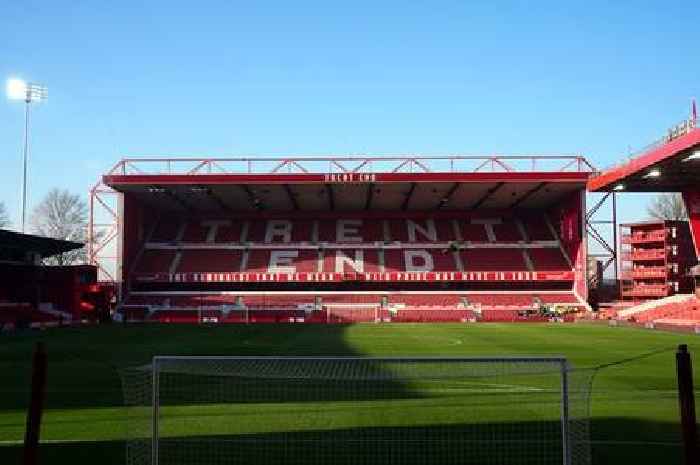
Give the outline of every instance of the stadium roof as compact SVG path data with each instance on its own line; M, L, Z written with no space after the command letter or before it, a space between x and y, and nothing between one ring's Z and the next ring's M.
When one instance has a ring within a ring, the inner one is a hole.
M28 252L34 252L39 254L43 257L48 257L73 250L83 248L84 244L76 242L55 239L41 236L25 234L7 230L0 229L0 249L8 250L12 250L23 253Z
M591 191L659 192L677 192L689 187L695 187L700 185L700 128L695 127L694 120L689 120L685 130L678 136L669 136L645 150L638 156L600 173L591 178L587 188Z
M103 183L118 191L131 194L140 201L160 209L191 211L239 211L400 210L422 211L483 208L490 209L541 208L554 204L571 193L584 188L593 168L582 156L549 157L490 157L301 158L293 159L125 159L103 177ZM181 168L189 163L190 169Z

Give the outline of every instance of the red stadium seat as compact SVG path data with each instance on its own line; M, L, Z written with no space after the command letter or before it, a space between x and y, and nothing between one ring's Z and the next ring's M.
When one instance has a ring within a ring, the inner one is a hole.
M528 271L521 249L513 249L477 248L460 251L465 272L466 271L484 271L497 270L520 271Z
M512 221L507 221L500 224L497 224L493 226L494 233L497 241L504 242L514 242L523 241L524 239L522 235L517 227L516 223Z
M228 272L239 269L242 252L235 250L189 250L181 252L180 261L175 272Z
M689 297L680 302L667 302L660 301L647 310L645 310L633 314L631 318L635 321L643 323L650 322L660 322L668 324L700 324L700 299L693 297Z
M391 240L398 245L384 250L386 272L403 272L412 269L406 261L406 252L428 255L432 263L427 271L460 271L447 242L456 240L453 224L459 225L463 240L468 241L460 253L465 271L554 271L571 269L559 247L555 245L543 219L527 218L522 220L529 241L550 241L526 250L532 261L533 269L529 269L520 246L525 240L514 218L495 218L483 220L489 224L481 224L479 219L420 218L414 219L358 219L318 220L319 241L332 244L340 239L349 245L341 250L352 259L358 249L364 252L365 272L379 272L379 252L375 247L384 240L384 224L388 225ZM285 260L297 272L318 272L317 248L298 244L309 244L313 237L314 222L310 220L265 220L247 221L248 233L246 239L248 254L247 266L240 270L242 247L235 239L240 237L241 223L202 219L185 222L175 219L162 219L155 229L151 242L181 244L181 257L176 272L232 272L267 273L270 265L271 249L262 245L270 241L276 244L289 242L289 247L282 252L297 252L298 256ZM152 248L147 246L135 269L141 273L170 273L176 251ZM335 272L335 248L325 247L322 272ZM372 246L353 249L350 240L359 240ZM428 244L434 240L446 245L439 247L421 248L418 244ZM424 260L419 257L413 259L418 271L424 271ZM239 244L240 249L230 248L217 248L217 244ZM193 249L194 244L202 244L205 248ZM488 248L480 243L491 243Z
M136 269L136 273L168 273L175 257L175 252L171 250L157 250L147 250L143 253Z
M179 219L163 219L157 223L157 225L150 239L155 242L169 242L176 241L177 239L178 232L182 223Z
M538 217L526 216L522 220L530 241L548 241L555 240L547 226L546 221L543 221L543 217Z
M543 271L566 270L572 268L566 261L560 249L548 248L534 248L528 250L536 271Z
M539 305L584 306L572 291L560 291L565 280L573 286L572 270L543 216L534 214L454 215L442 212L434 218L423 215L381 218L374 215L312 219L268 219L229 220L200 218L185 221L179 217L159 219L132 268L137 283L158 283L157 292L135 292L125 301L124 310L132 319L140 315L153 321L222 322L325 322L413 321L456 322L478 319L489 321L515 321L523 318L524 312L537 312ZM480 291L460 290L459 280L478 281ZM446 281L416 293L418 280ZM506 291L499 275L518 282L518 291ZM570 272L559 277L549 278L546 272ZM356 284L363 293L348 291L348 286ZM240 296L235 291L216 292L215 289L241 289ZM336 292L332 290L337 280L345 281ZM382 279L393 283L382 292ZM313 292L315 282L324 282L317 293ZM556 286L548 287L546 279L557 281ZM411 285L402 288L402 281L411 281ZM533 272L544 272L543 279Z

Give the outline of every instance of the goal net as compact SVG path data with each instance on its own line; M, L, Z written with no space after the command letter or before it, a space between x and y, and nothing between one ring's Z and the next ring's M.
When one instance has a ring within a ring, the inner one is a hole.
M515 357L511 358L408 358L190 357L155 357L151 365L123 371L123 382L130 420L127 465L234 464L266 465L475 464L589 464L589 372L573 370L564 358Z

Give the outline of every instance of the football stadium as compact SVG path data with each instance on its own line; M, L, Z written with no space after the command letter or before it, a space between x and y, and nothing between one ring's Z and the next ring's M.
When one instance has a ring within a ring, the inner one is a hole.
M17 265L5 274L19 283L34 279L50 304L4 303L3 370L0 450L10 463L39 459L41 463L189 464L258 463L451 463L498 464L681 463L693 455L687 420L694 410L685 397L681 370L693 375L686 351L697 353L700 312L693 289L699 220L692 200L697 196L698 169L687 164L700 145L700 131L692 123L626 165L599 172L581 156L190 159L138 158L120 160L91 191L90 267L60 270L76 279L65 280L61 293L49 285L57 277L32 278L32 265ZM691 216L688 223L622 225L620 261L623 287L612 303L593 302L589 245L591 223L586 191L604 191L606 196L643 189L684 192ZM81 245L21 235L7 240L43 257ZM30 318L13 328L16 315ZM649 178L650 168L668 175ZM61 305L60 293L72 297Z
M119 263L124 301L121 314L126 321L284 323L429 322L502 321L538 318L541 304L574 312L586 309L586 257L583 227L585 186L592 169L584 158L453 158L357 159L123 160L103 178L103 183L120 194L121 249ZM162 175L167 164L173 172Z
M700 3L541 2L168 2L4 2L0 20L3 42L0 76L8 80L0 114L0 465L700 465L700 443L696 407L700 367L700 133L696 106L700 69L692 39L700 14Z

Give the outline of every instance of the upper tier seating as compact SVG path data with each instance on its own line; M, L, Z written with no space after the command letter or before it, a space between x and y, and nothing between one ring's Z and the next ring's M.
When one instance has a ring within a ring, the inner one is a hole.
M169 242L176 241L182 223L176 220L165 219L158 222L150 240L156 242ZM198 224L198 223L192 222Z
M139 273L169 273L176 255L175 251L167 250L145 250L137 264L136 271Z
M498 270L521 271L529 271L521 249L468 249L460 252L465 271L479 271Z
M241 251L233 250L190 250L181 254L181 258L176 268L175 272L225 272L240 269L241 258L242 254Z
M517 227L516 223L512 222L505 222L501 224L497 224L493 226L493 230L497 241L505 241L512 242L523 241L524 238Z
M546 222L542 221L542 218L534 217L526 217L522 219L524 228L530 241L536 241L538 240L547 241L555 239L547 226Z
M428 266L433 271L455 271L458 269L453 256L448 249L443 249L423 250L417 249L406 249L402 250L396 249L388 249L384 251L385 263L385 271L390 272L395 271L399 272L416 270L421 271L423 267Z
M178 276L189 273L337 273L493 271L526 272L572 271L571 265L551 231L549 220L543 215L527 215L520 218L458 218L383 219L365 218L336 219L204 220L179 221L171 218L161 219L151 232L133 270L137 276L153 275L164 276L174 272Z
M464 240L475 242L488 242L489 240L485 226L480 224L474 224L467 222L463 222L461 225L461 229L462 235Z
M390 235L389 240L393 241L408 242L422 242L449 241L458 240L455 236L451 221L446 219L411 220L397 219L392 219L388 221ZM381 225L381 221L376 222Z
M340 243L351 242L372 242L385 240L383 229L383 224L381 220L373 220L348 219L344 220L319 220L319 235L318 240L321 242L336 242ZM308 224L312 222L307 220Z
M265 243L282 242L286 241L291 242L312 242L312 238L313 222L309 220L271 220L267 222L263 221L248 221L248 234L246 238L246 242L256 242Z
M375 218L303 219L237 220L207 219L186 221L169 218L160 219L148 242L228 243L241 241L255 243L313 242L344 243L366 243L379 241L418 242L446 242L460 240L474 242L513 242L526 241L520 229L521 225L529 241L551 241L557 239L551 235L544 216L530 216L521 218L488 217L480 218L456 218L387 219Z
M528 252L533 263L534 268L539 271L550 271L568 269L570 267L561 251L562 250L551 248L537 248L533 249L529 249Z
M247 266L243 271L251 273L286 272L287 268L291 266L297 272L317 272L318 262L318 251L310 249L301 249L284 252L291 252L288 254L283 254L279 251L263 250L249 250ZM228 271L240 271L237 267Z
M379 251L371 249L358 250L348 249L329 250L324 251L323 256L322 268L316 271L331 272L337 271L342 273L359 271L354 267L357 266L363 272L380 272L379 259Z

